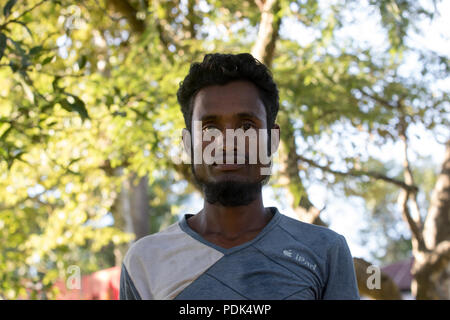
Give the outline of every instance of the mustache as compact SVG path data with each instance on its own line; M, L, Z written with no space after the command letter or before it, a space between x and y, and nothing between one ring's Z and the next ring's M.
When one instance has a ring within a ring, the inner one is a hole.
M230 163L237 164L248 164L249 162L249 157L247 154L239 153L232 153L228 154L224 153L221 155L213 156L212 161L213 159L213 164L232 164Z

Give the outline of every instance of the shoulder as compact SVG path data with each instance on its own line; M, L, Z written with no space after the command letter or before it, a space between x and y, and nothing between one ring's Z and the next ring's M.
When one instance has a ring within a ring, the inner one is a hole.
M157 233L142 238L132 244L123 261L123 264L132 281L143 299L153 298L156 299L167 299L172 298L183 288L199 276L201 272L210 266L224 255L220 252L212 249L192 237L183 230L179 222L178 222Z
M316 225L300 221L282 214L279 227L283 232L287 234L300 244L312 249L321 255L326 255L329 250L337 246L340 246L345 239L342 235L326 227Z
M327 242L333 243L338 240L342 236L338 233L326 227L312 224L301 221L282 214L280 224L279 222L280 227L293 236L299 238L300 241L315 242L319 241L322 242Z
M124 262L127 267L130 263L137 259L142 260L146 260L152 256L158 255L164 252L167 252L170 247L176 246L182 243L184 235L183 231L179 228L179 221L158 232L141 238L132 244L128 250L124 258Z

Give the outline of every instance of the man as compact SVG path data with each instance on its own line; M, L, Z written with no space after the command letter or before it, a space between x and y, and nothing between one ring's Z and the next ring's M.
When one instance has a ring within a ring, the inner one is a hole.
M190 154L193 174L205 197L203 208L196 214L185 214L182 220L157 233L145 237L134 243L127 253L122 266L120 299L337 299L359 299L352 258L344 237L326 228L301 222L281 214L275 207L264 207L262 196L262 186L268 181L267 166L260 158L255 162L248 161L255 151L246 144L244 148L238 148L234 142L236 136L228 136L229 132L237 131L246 133L251 130L264 134L256 136L258 154L266 147L269 155L275 152L278 144L268 133L273 130L277 133L280 129L275 120L279 107L278 89L268 69L249 54L207 54L202 63L194 63L179 89L177 95L186 124L183 134L184 147ZM198 150L203 158L214 130L224 135L213 135L217 143L209 161L198 161ZM240 156L245 161L230 163L229 158L236 161ZM210 139L204 139L208 132ZM261 141L267 144L261 148Z

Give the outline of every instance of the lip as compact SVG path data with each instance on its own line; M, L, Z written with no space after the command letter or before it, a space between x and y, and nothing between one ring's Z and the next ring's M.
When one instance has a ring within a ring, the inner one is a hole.
M213 167L218 170L221 171L235 171L240 169L244 167L246 165L244 164L214 164Z

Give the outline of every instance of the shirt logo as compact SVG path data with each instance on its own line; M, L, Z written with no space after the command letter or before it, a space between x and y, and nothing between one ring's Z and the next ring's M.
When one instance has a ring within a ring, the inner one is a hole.
M312 270L315 271L317 265L312 263L305 258L301 255L290 249L284 249L283 252L284 255L295 260L300 263L306 266Z
M285 250L287 249L283 250L283 254L289 257L292 257L292 250Z

